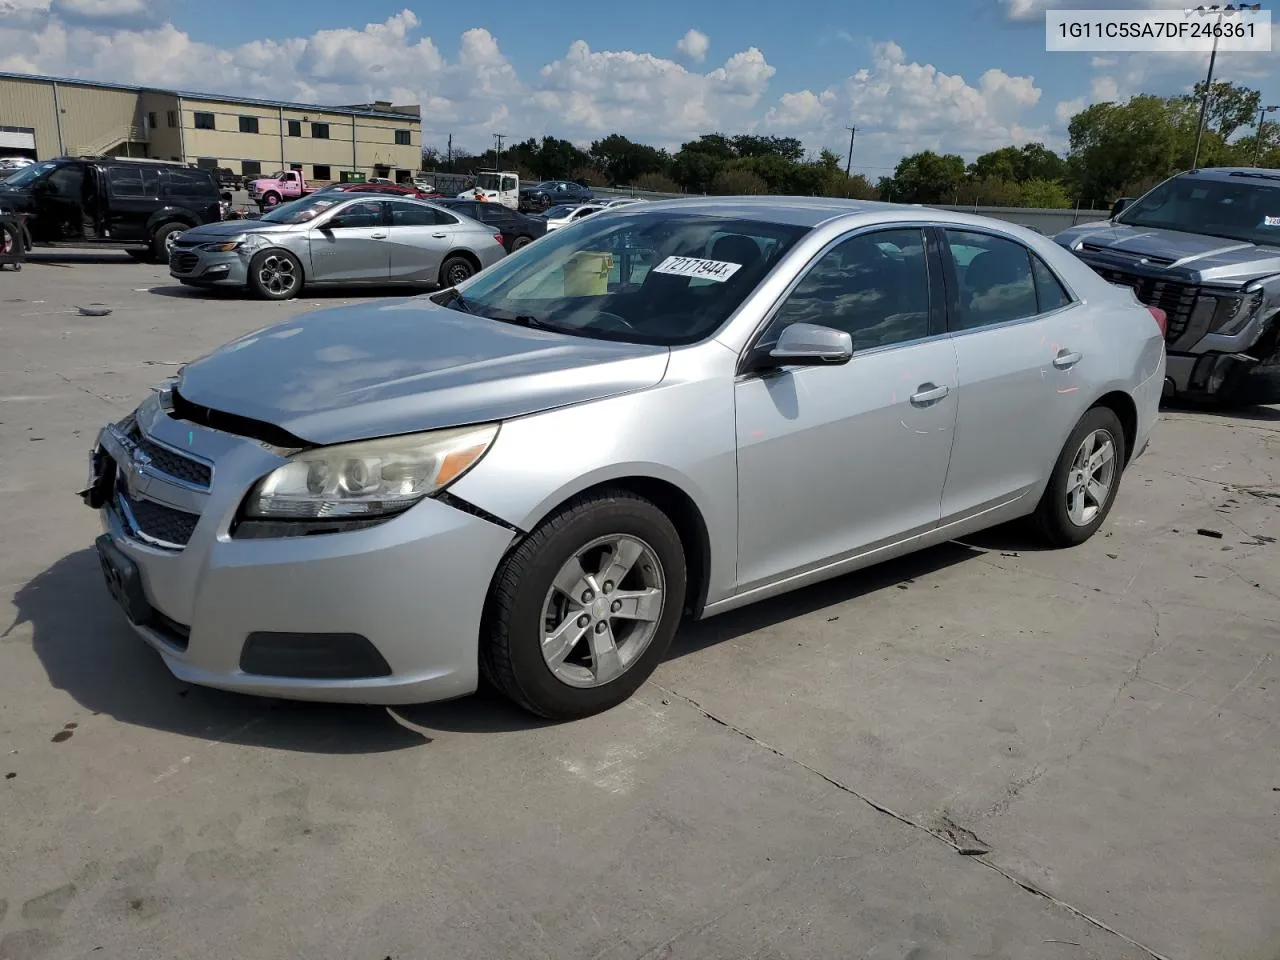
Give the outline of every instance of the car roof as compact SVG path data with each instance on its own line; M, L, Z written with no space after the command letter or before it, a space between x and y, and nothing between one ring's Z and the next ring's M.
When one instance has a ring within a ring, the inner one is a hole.
M1272 168L1242 167L1218 167L1216 168L1203 168L1183 172L1180 177L1203 179L1224 182L1249 182L1280 185L1280 170Z

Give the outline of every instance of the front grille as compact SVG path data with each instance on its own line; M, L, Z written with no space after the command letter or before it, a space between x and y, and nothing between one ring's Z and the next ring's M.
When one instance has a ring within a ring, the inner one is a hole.
M176 546L185 546L189 541L199 519L197 515L178 510L150 500L140 500L130 497L123 481L117 481L117 494L121 502L137 531L153 539Z
M180 273L188 273L194 270L198 262L197 254L173 251L170 256L169 265L171 270Z
M150 468L198 487L207 488L211 485L212 470L209 465L189 458L154 442L142 434L135 421L128 428L127 435L134 445L150 458Z
M1139 300L1146 305L1156 307L1164 311L1168 320L1167 340L1172 343L1177 341L1186 331L1200 291L1199 286L1147 277L1121 270L1090 264L1094 271L1110 282L1131 287Z

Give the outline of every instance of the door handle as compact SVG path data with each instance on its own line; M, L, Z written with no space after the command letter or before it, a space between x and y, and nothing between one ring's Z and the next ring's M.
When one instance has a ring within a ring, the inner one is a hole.
M439 239L444 239L448 237L448 234L443 232L433 233L431 237Z
M388 235L386 232L377 232L369 234L369 238L377 240L386 239Z
M926 383L917 388L917 392L910 397L910 401L914 406L924 407L935 403L948 395L950 389L947 385L938 386L931 383Z
M1078 352L1074 352L1063 349L1058 354L1052 362L1053 366L1058 369L1063 370L1069 369L1079 362L1082 358L1082 354Z

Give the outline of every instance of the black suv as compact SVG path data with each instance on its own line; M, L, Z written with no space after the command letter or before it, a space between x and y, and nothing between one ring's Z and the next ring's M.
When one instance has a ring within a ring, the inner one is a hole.
M518 202L520 212L540 213L552 206L570 203L585 203L594 199L594 195L590 188L578 182L563 180L551 180L520 190Z
M26 223L31 242L37 245L110 246L125 249L134 259L165 263L171 238L182 230L221 219L220 193L212 172L174 163L107 157L89 158L61 158L29 165L0 183L0 211L28 215Z
M504 246L509 254L547 233L546 219L521 214L497 203L452 199L439 199L431 202L491 226L502 234Z

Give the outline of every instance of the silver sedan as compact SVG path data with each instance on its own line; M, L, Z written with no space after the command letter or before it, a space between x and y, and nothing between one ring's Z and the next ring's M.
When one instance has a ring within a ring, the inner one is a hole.
M174 240L169 257L170 274L186 285L247 287L263 299L283 300L297 296L304 286L327 284L353 285L422 284L453 286L505 256L502 238L490 227L435 205L408 198L321 192L276 208L258 220L220 221L185 231Z
M99 553L109 586L130 620L175 674L193 683L278 697L398 704L456 697L475 690L481 672L515 701L548 718L580 717L624 701L661 661L682 619L707 617L1019 517L1053 547L1082 544L1106 521L1126 467L1147 447L1166 373L1161 318L1045 237L1007 223L926 208L807 198L704 198L622 206L559 230L455 288L412 300L334 308L264 328L190 364L125 420L101 430L84 499L102 513Z

